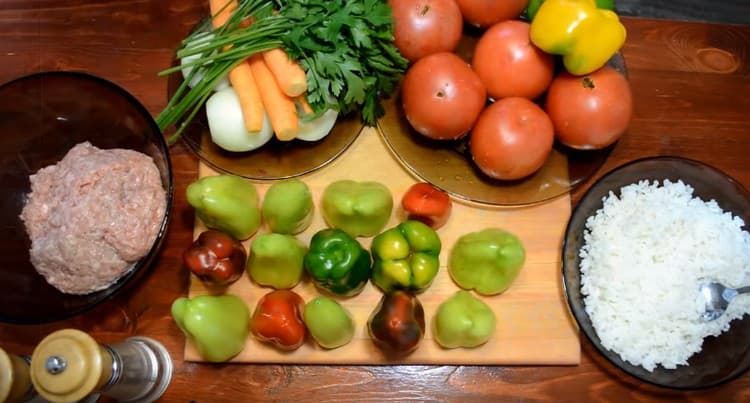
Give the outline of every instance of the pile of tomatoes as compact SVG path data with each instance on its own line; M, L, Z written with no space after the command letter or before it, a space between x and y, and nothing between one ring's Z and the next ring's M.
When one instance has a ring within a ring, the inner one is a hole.
M491 178L502 180L515 180L529 176L543 166L556 140L564 147L579 149L600 149L615 143L628 128L632 115L632 97L628 81L621 73L607 66L585 76L574 76L557 67L555 58L534 46L529 37L529 23L519 19L529 0L389 0L394 16L394 41L401 54L411 62L402 83L401 99L404 112L411 126L420 134L435 140L457 140L467 137L472 158L479 169ZM454 53L463 35L464 23L482 31L468 62Z

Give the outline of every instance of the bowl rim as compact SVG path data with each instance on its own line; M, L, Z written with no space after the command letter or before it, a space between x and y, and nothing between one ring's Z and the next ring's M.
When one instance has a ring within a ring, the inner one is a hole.
M0 93L2 93L6 88L24 81L45 79L44 77L59 77L89 81L110 89L128 102L139 114L143 116L148 126L155 134L157 146L164 155L164 163L167 182L163 183L166 201L165 210L155 241L147 253L133 265L132 269L105 289L96 292L101 294L93 298L91 302L75 308L63 311L56 315L50 317L29 319L17 317L7 317L0 314L0 323L31 325L57 322L68 319L88 311L119 294L135 281L139 279L151 269L165 239L173 207L174 191L174 181L170 150L163 133L159 128L154 118L142 102L131 93L119 85L109 80L86 71L74 70L44 70L18 76L0 84ZM111 292L101 292L109 289Z
M631 372L629 368L614 361L605 351L618 355L602 346L594 329L590 331L582 324L583 319L577 315L570 293L571 286L565 276L566 266L565 252L569 243L573 219L579 207L584 200L589 198L598 184L627 168L647 162L657 161L662 162L671 162L702 167L720 175L731 184L744 191L745 196L750 196L750 192L738 181L721 170L709 164L695 159L674 155L659 155L657 156L647 156L628 161L610 170L595 180L578 201L572 211L564 232L561 253L561 276L563 292L570 313L578 326L579 332L583 333L599 354L608 362L618 370L641 382L661 388L673 390L688 391L704 390L718 386L737 379L749 370L750 366L727 377L704 385L694 386L675 386L648 379ZM639 367L622 360L621 361L634 367ZM580 268L577 269L580 277Z

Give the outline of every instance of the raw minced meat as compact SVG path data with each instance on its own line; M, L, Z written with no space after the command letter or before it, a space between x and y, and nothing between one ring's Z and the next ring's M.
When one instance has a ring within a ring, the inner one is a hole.
M31 240L30 259L37 271L53 286L64 293L85 294L104 289L132 269L136 261L147 254L155 241L166 211L166 197L157 167L149 156L133 150L121 149L100 149L87 142L74 146L60 162L41 169L30 177L31 190L21 215Z

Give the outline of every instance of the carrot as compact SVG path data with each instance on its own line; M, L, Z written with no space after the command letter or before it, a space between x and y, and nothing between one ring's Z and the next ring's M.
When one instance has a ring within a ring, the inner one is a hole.
M290 59L285 51L280 48L275 48L270 50L263 52L263 60L273 74L282 90L287 96L294 97L298 96L304 93L307 89L306 73L296 61Z
M309 104L304 94L303 94L296 97L295 98L296 101L299 105L306 116L307 115L311 114L314 112L312 108Z
M242 62L233 68L228 75L231 84L238 96L246 128L250 132L258 132L262 130L264 114L264 106L260 97L258 87L247 62ZM209 6L210 12L213 17L212 21L212 25L215 29L224 25L238 7L238 0L209 0ZM247 26L251 24L250 19L241 21L241 26ZM228 46L223 50L228 50Z
M245 124L247 130L252 133L261 131L263 126L264 112L264 105L260 95L259 89L249 64L246 60L233 68L229 73L229 79L231 84L238 96Z
M281 89L270 70L266 65L262 57L256 54L250 57L249 65L255 78L260 92L260 96L266 109L272 127L278 139L284 141L295 139L299 131L299 125L297 112L293 99L287 96Z
M218 28L224 25L230 17L233 12L237 9L238 5L237 0L209 0L209 6L210 12L213 17L212 21L212 25L214 28Z

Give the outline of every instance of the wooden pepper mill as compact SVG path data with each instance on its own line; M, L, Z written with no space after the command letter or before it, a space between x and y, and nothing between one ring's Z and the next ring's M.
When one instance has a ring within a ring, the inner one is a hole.
M121 402L152 402L159 398L166 389L171 379L172 363L167 350L157 341L143 337L132 337L113 345L100 345L90 336L84 332L73 329L66 329L52 333L42 340L32 354L30 369L31 380L35 390L42 398L52 402L76 402L96 394L104 395Z
M29 364L28 358L22 357L5 352L1 347L0 350L0 403L15 403L30 400L34 394L30 377Z

